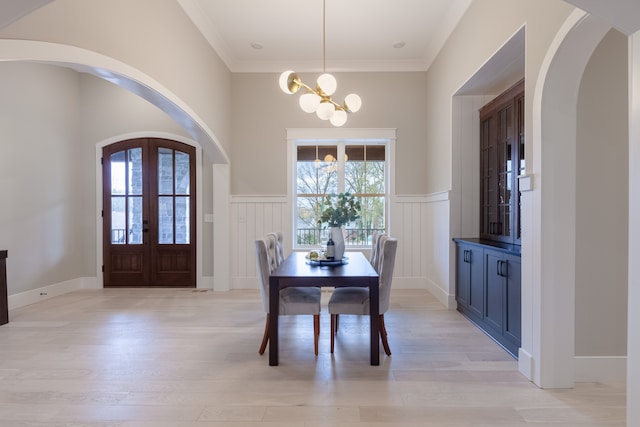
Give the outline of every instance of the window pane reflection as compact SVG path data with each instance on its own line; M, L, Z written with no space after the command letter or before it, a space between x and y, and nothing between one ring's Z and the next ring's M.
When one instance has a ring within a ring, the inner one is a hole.
M175 240L176 244L190 244L190 206L188 197L176 197L175 202L175 215L176 219Z
M158 243L163 244L170 244L174 243L174 216L173 197L162 196L158 198Z
M163 195L169 195L173 194L173 150L166 148L159 148L158 155L158 194Z
M116 197L112 196L111 201L111 244L126 244L126 217L125 215L126 197Z

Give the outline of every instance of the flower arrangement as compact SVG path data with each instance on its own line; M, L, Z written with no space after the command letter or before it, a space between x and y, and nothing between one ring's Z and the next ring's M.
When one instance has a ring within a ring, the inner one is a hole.
M318 224L326 224L330 227L340 227L345 224L352 222L360 217L361 203L356 197L347 192L334 195L327 196L323 204L324 208L323 208Z

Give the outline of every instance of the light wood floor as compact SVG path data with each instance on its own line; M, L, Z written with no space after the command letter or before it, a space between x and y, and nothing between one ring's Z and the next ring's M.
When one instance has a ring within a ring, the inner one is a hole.
M367 317L342 316L334 356L329 353L329 331L325 292L319 357L313 355L312 316L283 317L281 321L280 367L268 367L268 353L260 357L257 352L264 327L264 316L258 291L215 292L200 290L132 289L81 290L9 312L10 323L0 327L0 427L57 426L187 427L204 426L229 427L325 427L522 426L526 425L587 426L625 426L625 388L623 384L579 384L572 390L540 390L518 373L515 360L455 311L446 311L428 292L393 290L391 309L385 317L393 356L381 355L381 367L369 366Z

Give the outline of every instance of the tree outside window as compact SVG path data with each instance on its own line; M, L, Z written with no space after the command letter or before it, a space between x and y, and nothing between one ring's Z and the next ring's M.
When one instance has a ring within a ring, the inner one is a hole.
M328 239L330 231L317 223L327 198L342 192L350 193L358 198L362 207L360 218L344 226L346 232L345 245L353 247L370 245L373 231L385 231L386 178L386 144L364 144L360 141L356 143L342 142L333 144L319 145L297 145L296 178L296 199L295 246L300 247L311 247L324 244Z

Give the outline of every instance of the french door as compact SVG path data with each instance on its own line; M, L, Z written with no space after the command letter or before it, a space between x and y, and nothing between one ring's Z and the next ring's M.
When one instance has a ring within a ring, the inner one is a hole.
M138 138L113 144L103 148L103 267L104 287L155 287L196 287L195 240L195 148L179 142L156 138Z

